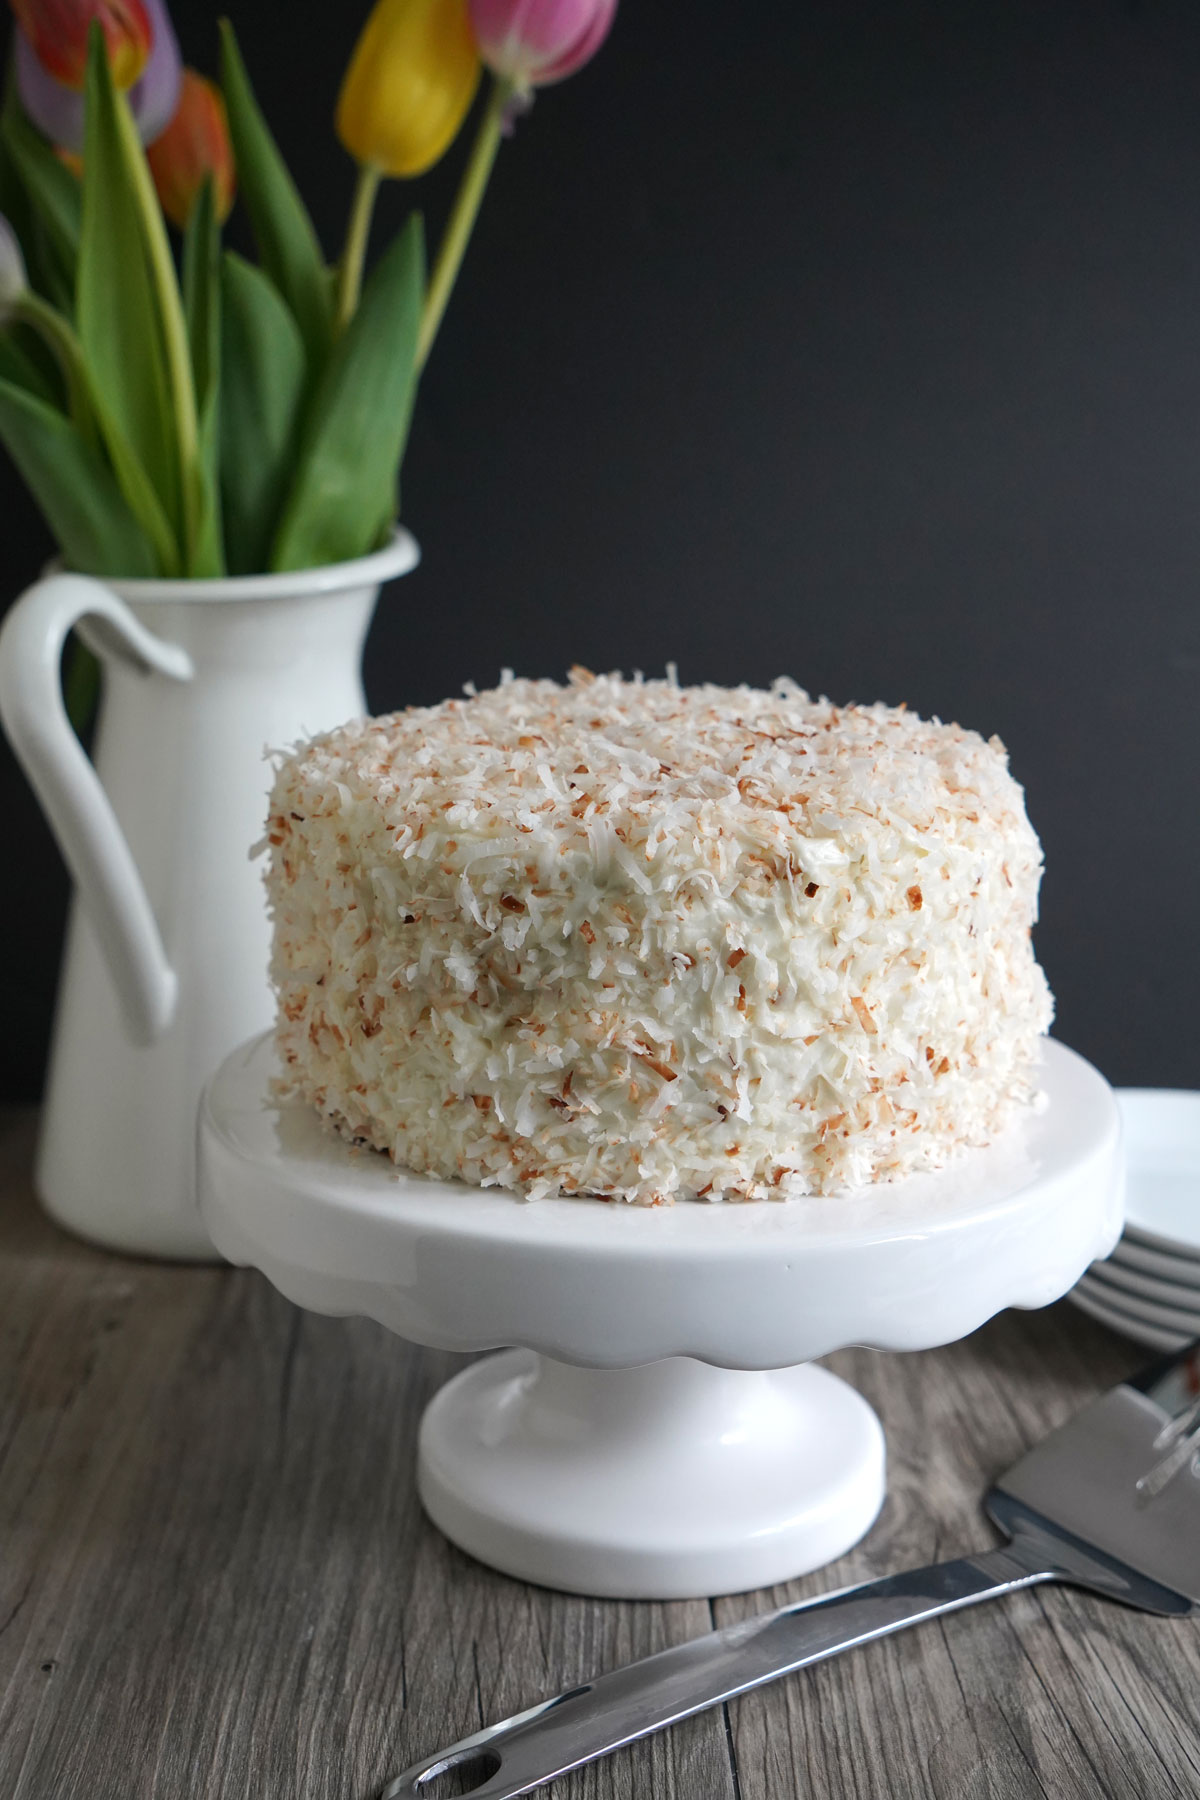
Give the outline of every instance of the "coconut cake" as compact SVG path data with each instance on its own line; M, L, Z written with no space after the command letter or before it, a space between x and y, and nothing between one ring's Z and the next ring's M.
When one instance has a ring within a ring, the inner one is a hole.
M1035 1099L1037 1046L1053 1007L1031 943L1041 872L1041 850L1000 740L882 705L839 707L781 679L768 689L697 687L575 671L567 684L505 677L495 690L347 725L299 746L278 765L266 840L283 1088L319 1110L344 1136L383 1151L404 1169L542 1196L577 1195L648 1204L684 1199L759 1200L856 1189L943 1165L958 1152L988 1143Z

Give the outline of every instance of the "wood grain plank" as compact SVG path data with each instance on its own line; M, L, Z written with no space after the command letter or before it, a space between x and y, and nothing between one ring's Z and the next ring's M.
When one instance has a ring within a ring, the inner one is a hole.
M1200 1792L1200 1622L1153 1619L1080 1593L1047 1587L962 1613L854 1652L738 1701L729 1711L742 1800L809 1792L847 1800L1096 1800L1096 1796L1157 1800ZM889 1446L889 1494L881 1519L861 1545L834 1566L774 1591L715 1603L721 1623L882 1574L985 1547L997 1539L979 1507L986 1486L1028 1446L1093 1396L1148 1360L1145 1353L1061 1304L1038 1314L1006 1313L963 1342L927 1353L892 1356L854 1349L829 1358L829 1365L864 1392L883 1418Z
M368 1800L397 1769L478 1726L588 1675L710 1628L708 1603L644 1606L588 1601L515 1584L460 1555L425 1522L414 1492L415 1430L426 1399L465 1359L419 1351L368 1323L302 1315L251 1272L164 1266L109 1257L60 1235L35 1209L28 1183L32 1120L9 1114L0 1128L0 1794L18 1800L85 1794L94 1800L234 1800ZM734 1800L724 1721L713 1713L559 1784L564 1800L652 1796L657 1800Z
M249 1272L168 1267L112 1258L58 1234L33 1207L28 1180L32 1119L20 1113L0 1119L0 1794L26 1800L84 1792L95 1800L243 1800L250 1794L313 1800L368 1800L392 1772L455 1737L597 1672L768 1606L990 1543L979 1500L989 1481L1042 1433L1143 1360L1142 1352L1064 1307L1002 1317L962 1344L908 1357L849 1351L829 1360L877 1406L888 1432L890 1497L874 1532L840 1564L772 1593L668 1606L592 1602L511 1582L463 1557L424 1522L413 1488L416 1425L426 1400L464 1359L416 1350L367 1323L302 1315ZM1083 1595L1042 1589L873 1645L644 1742L555 1785L560 1800L783 1800L798 1794L852 1800L1095 1799L1162 1800L1200 1792L1200 1626L1148 1619Z

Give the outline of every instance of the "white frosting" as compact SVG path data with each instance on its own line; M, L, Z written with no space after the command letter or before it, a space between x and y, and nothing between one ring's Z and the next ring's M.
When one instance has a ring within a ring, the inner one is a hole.
M844 1189L940 1165L958 1148L987 1143L1032 1096L1031 1068L1052 1004L1030 943L1042 858L1001 743L883 706L838 709L781 680L768 691L596 678L578 670L569 685L508 679L493 692L346 726L297 749L278 769L268 833L279 1044L288 1085L340 1126L414 1170L528 1191L599 1194L645 1203L690 1197L754 1199Z

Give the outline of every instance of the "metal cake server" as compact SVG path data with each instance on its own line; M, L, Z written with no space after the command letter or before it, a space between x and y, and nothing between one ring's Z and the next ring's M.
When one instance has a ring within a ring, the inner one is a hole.
M1200 1602L1200 1345L1200 1341L1095 1400L1019 1460L986 1495L986 1510L1010 1541L1003 1547L839 1591L737 1624L615 1670L461 1740L410 1768L387 1785L381 1800L415 1800L450 1791L480 1800L513 1800L589 1761L711 1706L841 1652L928 1619L1043 1582L1065 1582L1157 1614L1183 1616Z

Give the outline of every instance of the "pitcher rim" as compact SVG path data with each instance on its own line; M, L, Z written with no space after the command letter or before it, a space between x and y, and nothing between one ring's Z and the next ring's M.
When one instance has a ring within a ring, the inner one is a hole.
M205 578L139 578L99 577L105 585L127 602L186 602L211 605L230 602L315 597L376 585L410 572L420 561L420 548L408 530L396 525L386 545L359 558L298 570L276 573Z

